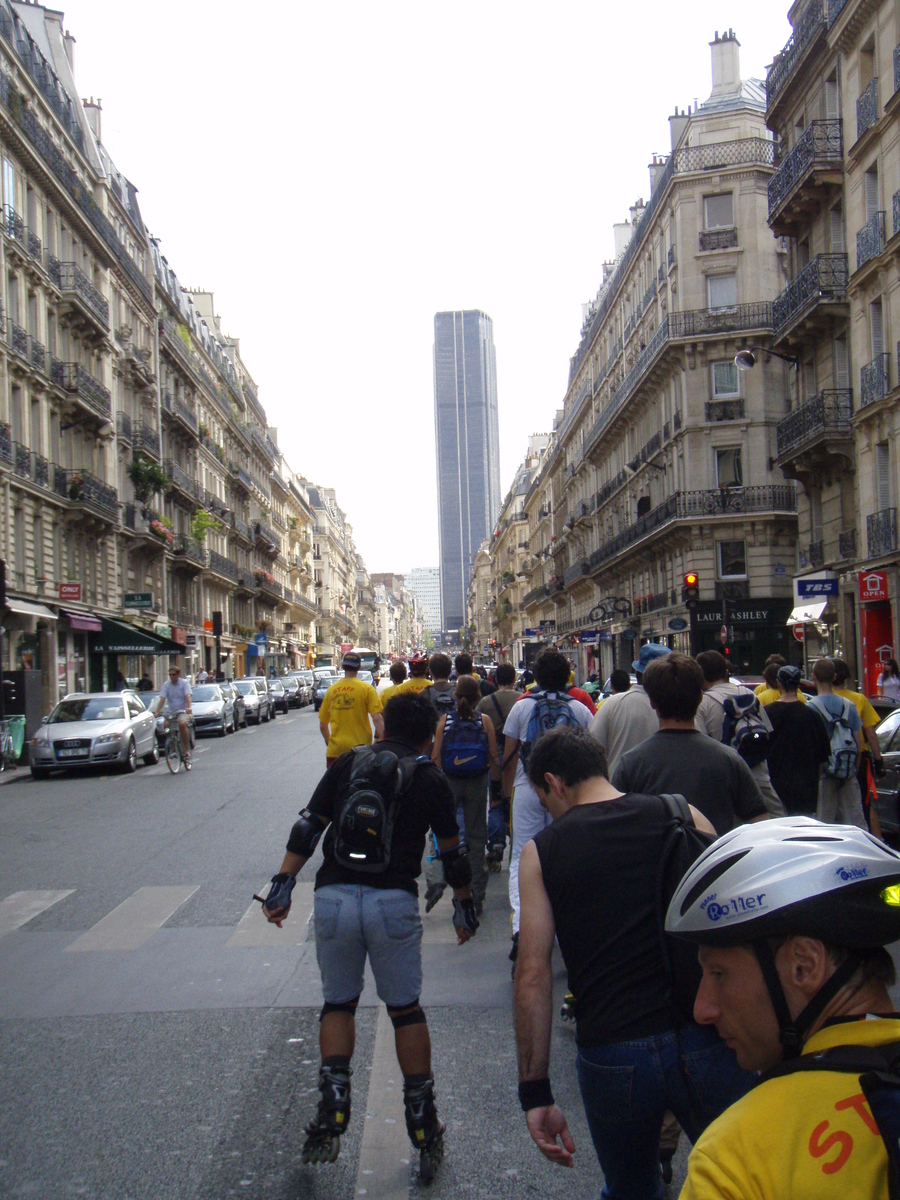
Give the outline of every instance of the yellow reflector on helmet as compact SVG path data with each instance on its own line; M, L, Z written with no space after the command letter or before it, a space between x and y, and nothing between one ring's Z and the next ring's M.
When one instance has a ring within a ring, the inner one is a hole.
M888 905L900 907L900 884L887 886L880 894L882 900Z

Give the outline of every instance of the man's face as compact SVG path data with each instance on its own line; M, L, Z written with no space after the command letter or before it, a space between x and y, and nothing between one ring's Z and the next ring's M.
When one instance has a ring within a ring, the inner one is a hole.
M169 680L174 683L177 682L180 676L180 671L177 669L169 669Z
M782 1051L777 1020L757 958L751 949L742 946L726 948L700 947L699 955L703 976L694 1007L694 1017L699 1024L714 1024L718 1034L735 1052L739 1065L746 1070L766 1070L781 1060Z

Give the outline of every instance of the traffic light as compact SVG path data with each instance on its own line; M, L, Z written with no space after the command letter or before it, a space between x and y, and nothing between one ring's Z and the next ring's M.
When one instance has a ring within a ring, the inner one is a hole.
M223 629L222 611L215 611L212 613L213 635L217 637L222 637Z
M684 585L682 591L682 600L690 608L695 608L699 601L699 578L697 574L693 572L687 572L684 576Z

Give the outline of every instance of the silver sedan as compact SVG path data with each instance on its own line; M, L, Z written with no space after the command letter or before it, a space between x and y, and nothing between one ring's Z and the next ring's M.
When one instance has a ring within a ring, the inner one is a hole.
M33 778L44 778L54 767L67 769L106 765L116 766L125 771L135 771L140 757L148 766L158 761L155 721L136 692L125 691L105 693L76 693L68 695L58 703L32 738L30 748L31 771Z

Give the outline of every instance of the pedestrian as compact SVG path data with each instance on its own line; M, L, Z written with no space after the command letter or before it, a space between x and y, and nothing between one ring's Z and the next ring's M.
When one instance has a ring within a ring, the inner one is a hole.
M428 668L432 681L432 687L425 689L422 693L425 699L434 706L439 716L453 711L455 707L455 686L449 681L453 665L449 656L441 652L432 655L429 661Z
M820 778L816 815L822 822L852 824L867 829L857 777L858 762L862 748L862 723L856 708L851 701L835 694L833 688L835 669L832 661L824 657L817 660L813 667L813 677L817 690L817 696L809 701L808 708L820 714L828 731L835 720L841 722L856 751L856 761L851 763L849 772L841 771L839 777L834 773L837 767L832 753Z
M720 836L737 823L768 819L768 815L760 790L747 764L734 749L697 731L694 722L703 693L703 674L697 662L685 655L675 652L648 663L643 675L643 687L658 719L658 730L646 740L623 755L611 781L619 791L645 794L678 793L705 816Z
M527 773L527 762L533 743L532 734L543 730L530 730L531 718L547 711L548 703L553 706L559 719L586 728L591 724L591 714L586 707L566 694L570 667L568 659L555 647L547 646L540 651L534 660L535 690L526 693L512 708L504 726L502 785L503 804L510 806L512 838L509 862L509 896L512 909L512 944L509 958L514 964L517 952L520 910L518 880L519 859L525 844L550 822L550 818L530 783Z
M479 701L477 711L489 717L492 721L499 753L504 744L503 729L510 712L520 698L520 694L515 690L516 670L510 663L499 664L496 673L497 690ZM501 869L506 843L510 833L510 804L503 799L502 778L492 779L490 785L490 797L488 821L488 838L487 857L490 869L496 873Z
M314 920L316 953L325 1000L320 1016L320 1100L317 1114L307 1127L302 1159L307 1162L335 1161L350 1117L350 1066L355 1044L355 1013L364 984L364 968L368 958L379 999L384 1002L394 1028L395 1048L403 1077L407 1129L414 1149L420 1153L420 1176L427 1182L442 1155L444 1127L435 1107L430 1040L426 1016L419 1003L422 988L421 925L417 882L428 829L437 837L446 880L454 891L453 921L458 945L467 942L478 929L470 888L471 868L456 825L454 800L448 782L430 760L436 716L433 708L413 693L392 697L385 712L385 736L378 748L379 769L393 765L392 791L401 771L409 781L393 801L395 814L385 870L363 873L341 863L342 813L360 753L347 753L324 775L291 831L284 858L262 912L279 927L288 914L292 885L327 828L322 846L323 860L315 879Z
M754 691L762 706L778 699L777 678L777 670L787 662L783 655L775 653L768 656L763 665L763 682L756 686ZM770 691L775 692L772 696L764 700L763 695ZM774 667L774 671L769 669Z
M666 928L698 947L703 974L693 1012L699 1024L716 1027L745 1070L764 1073L757 1085L704 1130L691 1155L681 1200L844 1200L848 1197L888 1198L888 1145L896 1146L896 1128L879 1130L860 1083L861 1072L831 1066L828 1053L851 1055L900 1042L900 1022L887 986L895 981L895 967L886 946L900 938L900 907L895 903L900 879L900 856L854 827L824 825L810 818L796 817L735 830L711 846L686 873L669 907ZM889 1086L884 1096L895 1104L896 1088Z
M357 678L361 665L360 655L349 651L342 659L344 678L335 682L328 688L319 710L320 732L326 743L326 762L328 767L332 766L340 756L356 746L373 743L373 725L375 737L380 740L383 736L382 702L375 688Z
M765 707L773 732L767 748L766 759L772 784L789 815L816 814L819 795L819 780L822 768L830 755L830 743L820 713L799 702L798 695L801 672L797 666L785 665L778 669L779 700Z
M598 711L610 696L625 693L631 688L631 675L625 668L615 668L611 673L609 678L610 692L608 696L601 696L599 702L596 706Z
M400 660L396 660L390 665L388 674L391 681L390 685L383 689L379 694L383 705L396 693L399 687L407 679L407 671L406 664Z
M504 663L498 666L496 674L497 690L489 695L481 698L477 706L477 711L489 717L493 724L498 746L502 744L503 729L507 718L514 704L522 697L515 689L516 670L511 664Z
M118 691L127 690L128 686L127 681L123 673L120 670L117 674L113 690Z
M209 675L205 667L200 666L202 667L196 677L197 684L203 684L207 682L209 678Z
M894 658L888 658L884 663L877 682L879 698L890 700L896 704L900 704L900 668Z
M571 1167L575 1147L562 1111L555 1104L549 1080L554 942L558 940L574 998L578 1080L591 1137L605 1179L601 1196L645 1200L662 1196L658 1151L664 1111L670 1108L693 1141L705 1126L753 1086L753 1076L738 1067L733 1051L710 1030L679 1017L672 1005L671 975L662 943L657 893L671 817L657 796L622 793L608 781L604 751L595 738L576 728L556 728L535 744L529 762L530 783L555 820L524 847L520 869L522 912L519 957L515 977L515 1013L521 1101L532 1138L549 1161ZM691 809L694 825L710 834L714 831L699 811Z
M137 685L137 690L140 692L145 692L154 690L154 685L146 669L145 669Z
M577 700L588 708L592 716L596 713L597 709L590 695L583 689L576 686L576 676L573 669L570 673L567 689L567 694Z
M638 658L631 664L638 682L626 691L609 697L597 712L591 723L591 733L605 749L611 778L615 773L621 756L657 732L659 725L656 714L643 687L643 675L650 662L671 653L670 648L659 643L647 643L640 648Z
M408 663L409 678L398 687L398 692L416 694L433 685L427 675L428 659L417 650Z
M447 777L457 805L462 807L466 841L472 870L472 897L475 903L476 915L480 916L484 905L488 875L486 863L488 779L499 781L500 774L496 739L494 727L489 717L477 711L480 695L479 681L469 674L458 677L455 689L456 708L438 718L432 757Z
M722 742L726 715L725 703L729 698L751 696L750 690L731 682L729 665L724 655L716 650L702 652L696 655L696 660L702 671L704 692L695 720L695 728L718 741ZM786 812L771 782L764 756L759 762L748 764L762 794L768 813L774 817L786 816ZM759 716L770 735L772 731L771 723L761 710Z
M454 665L456 672L457 678L463 675L473 675L473 661L471 655L464 652L457 655L454 660ZM481 696L486 696L497 690L494 684L490 683L487 679L480 675L478 677Z
M876 733L879 717L869 700L861 693L850 688L850 670L846 660L836 656L832 660L835 668L833 687L834 694L851 701L856 708L861 720L863 737L862 752L857 774L863 807L869 827L876 836L881 836L881 829L877 813L869 800L874 791L874 779L883 777L885 770L881 747Z

